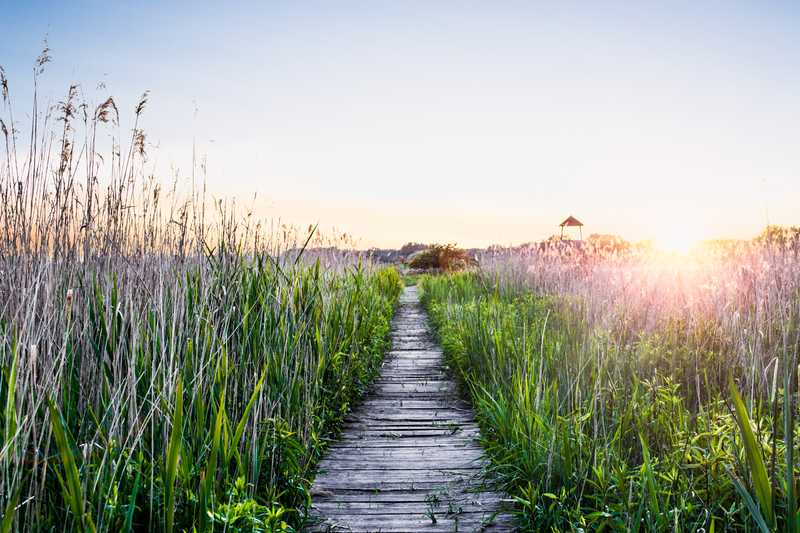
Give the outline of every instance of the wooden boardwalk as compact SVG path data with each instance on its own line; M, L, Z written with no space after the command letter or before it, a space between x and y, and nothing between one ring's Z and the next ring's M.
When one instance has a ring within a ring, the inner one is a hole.
M514 531L511 518L500 512L503 502L500 494L482 490L481 469L483 465L482 449L476 441L479 431L469 406L459 399L456 386L444 364L442 350L432 339L425 313L419 302L416 287L408 287L404 293L392 327L393 350L386 355L381 375L363 402L346 420L341 440L332 445L326 458L321 461L312 491L314 526L308 531L397 532L439 532Z

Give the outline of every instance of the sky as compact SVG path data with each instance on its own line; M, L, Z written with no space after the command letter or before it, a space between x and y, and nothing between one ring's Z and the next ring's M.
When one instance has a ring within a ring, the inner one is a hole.
M192 146L207 160L208 189L218 197L234 197L261 216L303 226L313 223L353 235L362 246L398 246L408 241L457 243L464 246L523 243L558 233L558 223L572 213L585 224L584 233L609 233L670 244L716 237L747 238L768 224L800 224L800 6L791 2L472 2L460 1L180 2L0 1L0 61L21 106L32 89L32 65L46 37L54 58L39 82L42 96L56 102L74 81L96 104L112 93L123 115L131 115L141 92L151 91L142 124L149 137L152 166L168 180L175 171L183 179L191 174Z

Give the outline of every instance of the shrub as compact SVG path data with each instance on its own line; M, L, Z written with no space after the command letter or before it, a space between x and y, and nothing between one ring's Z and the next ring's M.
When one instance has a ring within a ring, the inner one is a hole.
M434 245L418 253L411 258L408 264L410 268L421 270L436 271L445 271L445 272L462 270L477 265L476 260L465 250L458 248L455 245L450 244L446 245Z

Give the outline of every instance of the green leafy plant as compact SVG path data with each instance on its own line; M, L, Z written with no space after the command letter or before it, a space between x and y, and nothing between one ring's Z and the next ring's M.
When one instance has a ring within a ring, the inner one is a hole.
M729 384L729 388L735 411L736 419L744 446L746 460L758 505L750 498L745 497L745 502L754 518L761 528L770 531L774 524L773 495L766 466L764 462L759 444L752 428L751 421L744 403L731 377ZM738 478L733 478L738 490L743 496L746 492Z

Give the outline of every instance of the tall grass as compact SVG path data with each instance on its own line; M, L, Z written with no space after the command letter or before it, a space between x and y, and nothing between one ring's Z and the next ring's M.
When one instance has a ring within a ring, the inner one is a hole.
M795 249L756 243L727 255L678 259L650 253L624 255L543 251L486 256L478 273L425 278L423 296L452 365L460 375L477 409L496 473L515 497L522 523L530 531L579 529L633 531L796 530L795 450L798 432L795 423L797 354L800 343L800 263Z
M166 190L148 173L146 137L139 124L147 103L146 93L134 108L131 133L122 141L118 108L112 97L90 106L73 86L59 104L41 110L35 97L28 131L23 132L16 119L8 80L2 76L0 191L0 502L1 531L290 531L302 524L313 467L325 443L374 375L388 341L389 322L402 285L395 270L378 270L312 233L306 238L288 227L260 225L229 203L210 200L197 182L182 196L176 187ZM45 49L34 70L36 87L50 54Z

